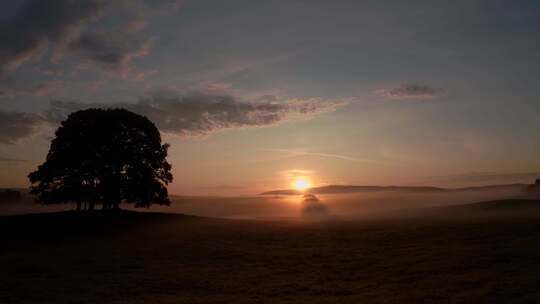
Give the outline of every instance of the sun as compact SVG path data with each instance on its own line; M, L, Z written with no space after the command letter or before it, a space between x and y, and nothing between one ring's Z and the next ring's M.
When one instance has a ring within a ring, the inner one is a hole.
M305 178L299 178L294 181L293 186L296 190L300 191L304 191L309 188L310 188L311 185L309 181Z

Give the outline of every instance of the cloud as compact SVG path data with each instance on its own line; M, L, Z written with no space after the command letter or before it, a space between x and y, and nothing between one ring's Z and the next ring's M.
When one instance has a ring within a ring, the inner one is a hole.
M210 82L201 84L204 88L205 90L206 91L214 93L220 92L224 92L231 89L233 85L231 83L223 82Z
M155 123L162 132L172 133L184 136L201 136L227 129L270 126L285 122L293 119L311 117L318 114L334 110L347 103L340 100L325 100L317 98L305 99L289 99L281 100L276 97L260 99L252 102L242 101L233 96L200 94L178 95L174 93L154 92L134 103L85 104L67 101L53 101L43 116L49 121L57 123L63 120L71 112L82 109L94 107L111 108L124 108L146 116Z
M83 64L79 67L90 67L97 66L106 70L115 72L124 77L130 76L133 80L141 81L150 74L154 74L157 70L145 72L132 72L131 62L136 58L146 56L150 51L154 43L154 39L146 37L143 32L147 25L149 16L155 15L159 14L161 9L170 5L174 5L177 1L161 1L121 0L112 3L111 10L117 13L114 18L107 21L108 26L105 28L89 30L84 32L67 46L67 50L78 55L83 59Z
M224 95L193 94L181 95L174 93L152 92L135 103L80 103L72 101L53 100L44 112L39 114L12 112L0 112L0 143L14 143L19 139L30 136L39 124L46 122L56 125L67 118L70 113L79 110L91 108L123 108L145 116L152 120L162 132L176 134L182 136L203 136L227 129L234 129L252 127L264 127L276 125L291 120L311 117L326 112L332 111L347 103L340 100L325 100L317 98L305 99L280 99L275 96L265 96L252 102L244 101L232 96Z
M0 163L16 163L27 162L27 160L11 158L8 157L4 157L0 156Z
M444 94L444 89L434 88L426 85L414 84L407 84L399 87L375 90L372 94L382 97L392 99L430 99L434 98L439 97Z
M486 183L484 182L495 183L528 182L532 183L535 179L540 178L540 172L530 171L532 172L475 172L451 175L435 176L429 177L426 182L435 182L458 183Z
M199 187L199 189L204 190L219 190L228 191L241 190L247 188L243 186L228 185L224 184L226 185L209 186L205 186Z
M313 175L315 172L311 170L297 169L292 169L288 170L281 171L278 173L282 175L286 178L284 179L294 179L300 177L304 177Z
M11 112L0 112L0 143L5 144L11 144L22 138L27 137L33 134L35 129L40 123L42 121L39 115L27 113Z
M130 64L133 59L147 55L153 45L153 39L146 37L142 32L146 26L148 16L159 14L164 7L178 7L180 2L176 1L155 1L129 0L108 1L104 0L29 0L12 19L0 25L0 72L12 71L23 64L46 54L51 44L51 63L58 63L65 55L72 55L84 61L78 67L95 67L115 72L124 77L133 70ZM99 19L103 21L95 25L87 26Z
M164 15L170 15L175 13L184 5L187 0L151 0L153 1L148 1L146 4L147 9L149 9L153 11L157 14Z
M323 158L331 158L343 160L347 161L356 162L376 163L376 161L369 159L353 157L344 155L329 153L325 153L305 151L301 150L281 149L263 149L263 151L275 152L289 154L285 157L279 159L291 158L293 157L312 156Z
M105 0L57 0L51 1L29 0L10 22L0 25L0 66L0 70L7 70L15 68L28 61L32 58L45 51L49 42L51 42L61 45L67 42L72 36L77 34L83 24L96 18L100 15L107 3Z
M16 96L20 95L29 96L44 96L49 95L58 91L63 87L63 81L55 80L47 81L37 84L33 84L25 82L17 81L12 79L8 80L4 80L0 82L0 97L5 96Z
M99 65L100 67L124 74L129 70L129 65L133 59L147 55L152 47L152 39L141 39L138 34L117 29L118 30L88 32L84 33L76 40L70 43L69 50L78 54L84 59L87 66L93 66L94 63Z
M300 176L313 174L315 172L311 170L297 169L291 169L289 170L285 170L281 172L285 174L285 175ZM272 151L274 150L270 150L268 151Z

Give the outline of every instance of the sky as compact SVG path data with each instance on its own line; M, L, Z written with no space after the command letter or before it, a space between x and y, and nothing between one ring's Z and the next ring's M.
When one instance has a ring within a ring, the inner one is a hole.
M540 1L458 1L238 0L222 1L200 0L116 0L30 0L26 1L3 1L0 5L0 187L28 187L27 175L44 161L55 129L70 112L90 107L122 107L148 117L159 127L164 141L170 144L169 160L173 167L174 182L169 185L169 193L189 195L243 195L289 187L298 177L305 177L313 186L335 184L382 185L428 185L456 187L533 181L540 173Z

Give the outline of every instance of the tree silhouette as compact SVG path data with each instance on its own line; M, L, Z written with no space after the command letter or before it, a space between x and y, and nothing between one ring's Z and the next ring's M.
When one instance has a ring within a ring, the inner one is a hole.
M166 185L172 181L171 166L166 160L168 144L161 144L160 133L153 123L145 117L122 109L89 109L71 113L56 131L45 162L28 176L31 183L31 193L36 195L38 201L44 204L67 203L77 203L77 210L86 209L94 210L95 206L101 204L104 209L118 209L121 202L134 203L136 207L148 207L153 203L169 205Z
M540 199L540 178L538 179L536 179L534 184L528 185L528 187L526 189L526 195L532 198L538 199L539 197Z

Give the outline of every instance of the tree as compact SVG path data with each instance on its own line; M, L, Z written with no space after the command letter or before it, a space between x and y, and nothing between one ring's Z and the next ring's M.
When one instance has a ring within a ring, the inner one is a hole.
M532 198L538 199L539 197L540 199L540 178L538 179L536 179L534 184L528 185L528 187L526 189L526 195Z
M37 201L44 204L67 203L77 203L77 210L92 209L100 203L104 209L118 209L121 202L133 203L137 207L148 207L153 203L170 205L166 185L172 181L171 166L166 160L168 144L161 144L161 136L155 125L148 118L123 109L89 109L71 113L56 131L45 162L28 176L31 183L31 193L37 196Z

